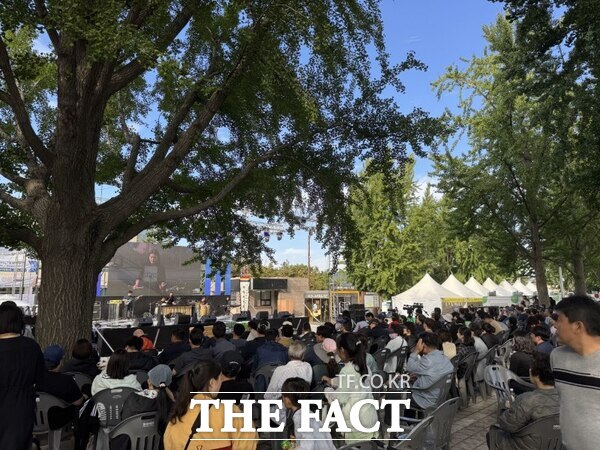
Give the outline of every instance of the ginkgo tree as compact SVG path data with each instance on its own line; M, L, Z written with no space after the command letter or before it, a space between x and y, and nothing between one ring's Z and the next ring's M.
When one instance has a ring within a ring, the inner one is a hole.
M403 164L408 148L420 153L444 128L420 108L404 114L389 93L403 91L399 76L403 70L424 68L411 53L398 65L391 64L385 49L381 16L377 0L175 0L9 0L0 5L0 244L11 247L26 246L41 259L42 273L37 338L44 345L55 341L69 346L78 338L89 335L97 275L119 247L149 227L159 239L172 243L184 237L202 255L210 254L215 261L233 260L239 263L257 261L265 245L248 219L249 215L284 221L294 228L301 223L302 215L316 218L316 236L336 254L344 235L353 228L345 210L348 187L356 181L355 162L369 157L372 171L396 170ZM113 185L116 194L104 202L95 200L97 184Z

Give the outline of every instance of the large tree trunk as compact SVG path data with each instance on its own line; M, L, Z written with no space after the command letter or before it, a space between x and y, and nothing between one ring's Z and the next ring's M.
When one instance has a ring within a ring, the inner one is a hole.
M67 226L62 227L56 227L45 236L44 248L41 256L42 266L42 280L39 303L39 312L36 325L36 338L42 347L55 343L62 345L69 354L74 344L80 338L90 338L92 314L99 268L94 257L94 245L88 228L83 225L77 230Z
M545 273L545 265L543 257L543 246L537 223L533 223L531 229L532 234L533 262L536 280L537 293L540 303L547 305L549 304L549 296L547 286L547 281Z
M585 270L583 256L583 251L581 247L580 239L577 239L573 245L572 256L573 264L574 286L574 291L575 295L587 295L587 288L585 276Z

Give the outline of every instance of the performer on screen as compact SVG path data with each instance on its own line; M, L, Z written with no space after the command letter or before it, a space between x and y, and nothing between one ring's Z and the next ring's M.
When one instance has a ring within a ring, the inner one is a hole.
M145 289L154 294L163 294L167 286L165 272L164 268L160 262L160 257L158 251L151 251L148 256L148 259L145 265L142 269L132 288L133 290L141 289Z

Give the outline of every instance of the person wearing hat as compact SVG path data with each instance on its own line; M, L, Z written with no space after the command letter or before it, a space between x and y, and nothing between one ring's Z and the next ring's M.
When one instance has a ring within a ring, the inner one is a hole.
M123 406L122 413L122 419L146 412L157 412L158 429L160 434L164 434L168 421L170 410L174 401L174 396L169 387L172 381L172 372L169 366L160 363L148 372L147 388L128 396ZM111 441L111 449L117 444Z
M241 370L244 360L241 354L236 350L231 350L224 353L220 359L221 371L220 379L221 385L217 399L225 400L234 400L239 404L245 392L250 394L250 399L254 399L253 386L245 380L236 380Z

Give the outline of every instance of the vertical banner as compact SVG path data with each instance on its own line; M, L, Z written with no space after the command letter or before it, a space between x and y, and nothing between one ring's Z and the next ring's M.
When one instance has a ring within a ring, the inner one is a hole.
M229 296L231 295L231 264L228 264L226 270L225 274L224 287L224 295Z
M207 259L205 263L204 282L204 295L207 296L211 295L211 276L210 278L211 272L211 263L210 259Z
M98 275L96 289L96 297L100 297L102 294L102 273L101 271Z
M221 295L221 272L219 271L217 271L215 275L215 295Z

